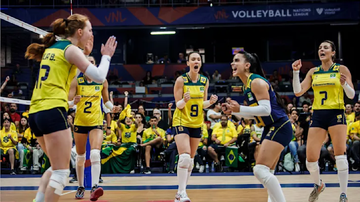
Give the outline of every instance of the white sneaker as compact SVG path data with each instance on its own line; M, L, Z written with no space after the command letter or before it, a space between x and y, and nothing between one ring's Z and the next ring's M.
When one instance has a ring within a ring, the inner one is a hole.
M296 163L295 166L295 172L299 172L300 171L300 167L298 163Z
M196 163L196 164L195 168L199 170L200 166L199 163Z
M199 169L199 173L203 173L205 169L205 166L203 165L201 165Z
M182 193L182 194L177 193L175 197L175 198L174 202L191 202L186 193Z

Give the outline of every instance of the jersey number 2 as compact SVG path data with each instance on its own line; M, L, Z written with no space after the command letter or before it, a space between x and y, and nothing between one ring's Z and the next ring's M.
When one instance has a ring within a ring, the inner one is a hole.
M195 117L199 116L198 115L198 105L194 104L196 105L191 105L191 111L190 116Z
M86 106L84 109L84 113L92 113L90 111L86 111L90 108L91 108L92 104L92 102L85 102L85 106Z
M42 64L41 69L45 69L46 71L44 76L42 76L40 81L37 81L40 83L37 83L36 88L41 88L42 84L42 80L43 81L47 80L49 74L50 68L51 67L47 65L43 65Z
M321 91L318 93L323 94L324 94L324 97L321 101L321 105L324 105L325 100L327 100L327 92L325 91Z

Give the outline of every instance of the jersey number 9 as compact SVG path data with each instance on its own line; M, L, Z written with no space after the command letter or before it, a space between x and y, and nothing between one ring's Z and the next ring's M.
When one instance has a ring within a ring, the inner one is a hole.
M327 92L325 91L321 91L318 93L323 94L324 94L324 97L321 101L321 105L324 105L325 100L327 100Z
M190 116L195 117L199 116L198 115L198 105L194 104L196 105L191 105L191 111Z
M46 65L42 65L40 70L43 69L45 69L46 70L45 75L41 77L41 81L36 81L38 82L40 83L36 83L36 88L41 88L42 84L42 80L43 81L47 80L49 74L50 68L50 66ZM40 77L40 73L39 71L39 75Z
M91 111L87 111L90 107L91 109L92 103L93 102L85 102L85 106L86 106L84 109L84 113L91 113Z

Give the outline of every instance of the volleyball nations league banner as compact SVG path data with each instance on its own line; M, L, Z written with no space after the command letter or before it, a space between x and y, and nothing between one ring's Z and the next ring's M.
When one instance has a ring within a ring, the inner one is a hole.
M161 26L172 25L217 24L230 24L263 23L278 22L276 23L289 22L340 21L359 21L359 2L345 2L343 3L305 4L264 5L233 6L205 7L168 7L148 8L144 7L128 8L85 9L81 8L74 9L74 13L80 13L89 16L92 22L93 26L146 26L157 25ZM2 12L38 27L48 27L55 18L63 18L70 15L70 9L7 9L2 8ZM10 24L3 23L3 27Z

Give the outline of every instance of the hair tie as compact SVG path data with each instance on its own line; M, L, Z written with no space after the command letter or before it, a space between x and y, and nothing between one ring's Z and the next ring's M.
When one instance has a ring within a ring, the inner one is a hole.
M65 22L66 26L68 26L69 20L65 18L63 18L63 22Z

